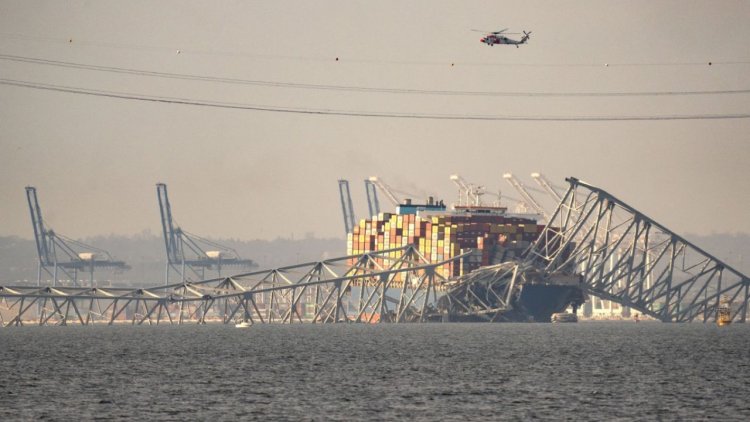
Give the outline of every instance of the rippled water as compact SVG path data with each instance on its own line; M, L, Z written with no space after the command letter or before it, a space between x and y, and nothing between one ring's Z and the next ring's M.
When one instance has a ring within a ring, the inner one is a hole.
M217 325L169 327L28 327L0 329L0 420L129 418L144 420L391 420L485 420L537 418L563 420L678 419L750 420L750 326L738 324L721 329L713 325L645 323L584 322L564 325L540 324L311 325L258 325L245 329Z

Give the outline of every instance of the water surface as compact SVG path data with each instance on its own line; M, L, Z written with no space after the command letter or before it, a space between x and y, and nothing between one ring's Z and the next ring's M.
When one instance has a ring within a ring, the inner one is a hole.
M584 322L578 324L258 325L245 329L216 325L165 326L19 327L0 329L0 420L124 418L146 420L372 420L395 419L422 420L486 420L539 418L561 420L693 420L697 419L750 420L750 326L737 324L724 328L700 324Z

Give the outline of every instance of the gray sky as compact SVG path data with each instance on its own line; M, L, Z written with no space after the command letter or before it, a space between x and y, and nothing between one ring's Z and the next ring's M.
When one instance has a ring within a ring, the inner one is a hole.
M377 174L398 190L455 200L456 192L447 176L457 172L471 181L511 193L500 175L511 170L531 186L530 172L540 171L559 184L572 175L604 188L679 233L750 232L748 175L750 119L586 122L434 120L307 115L166 104L99 97L0 85L0 235L32 236L23 187L36 185L47 224L71 237L160 231L155 182L168 182L175 217L186 230L206 236L246 239L314 235L341 236L343 229L335 179L350 178L358 217L366 213L362 179ZM750 1L672 1L466 2L462 1L92 2L42 2L0 1L0 54L118 68L260 81L437 91L522 92L676 92L750 89ZM750 94L657 96L555 97L437 95L307 89L163 78L0 60L0 78L131 94L261 106L389 113L512 116L640 116L750 114ZM520 48L482 45L473 29L494 30L508 27L510 32L533 31L530 42Z

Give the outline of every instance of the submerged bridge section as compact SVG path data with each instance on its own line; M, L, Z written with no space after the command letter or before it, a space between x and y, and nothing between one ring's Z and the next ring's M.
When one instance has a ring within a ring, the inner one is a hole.
M574 178L568 178L569 188L546 227L527 255L527 261L548 274L563 273L579 275L582 288L591 295L629 307L653 318L666 322L714 321L721 303L731 307L732 321L743 322L747 320L750 297L750 278L605 191Z

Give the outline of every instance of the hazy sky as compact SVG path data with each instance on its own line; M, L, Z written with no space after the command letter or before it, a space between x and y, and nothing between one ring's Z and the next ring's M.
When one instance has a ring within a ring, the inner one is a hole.
M434 91L552 93L750 90L750 1L559 1L367 1L168 2L136 1L0 1L0 55L175 74L272 82L432 91L409 94L255 85L109 72L0 59L0 79L149 96L272 107L367 112L477 116L649 116L750 114L750 94L580 97L561 96L434 95ZM363 179L376 174L398 190L455 201L456 191L448 178L451 173L511 194L501 175L510 170L532 186L529 172L540 171L561 185L565 176L575 176L606 189L678 233L749 232L750 119L588 122L437 120L308 115L145 102L0 85L0 235L32 236L23 186L37 186L46 224L71 237L160 231L155 183L168 183L175 218L187 230L204 236L249 239L296 235L343 236L336 179L351 180L357 216L366 214ZM508 27L510 32L533 31L530 42L520 48L482 45L473 29L494 30Z

